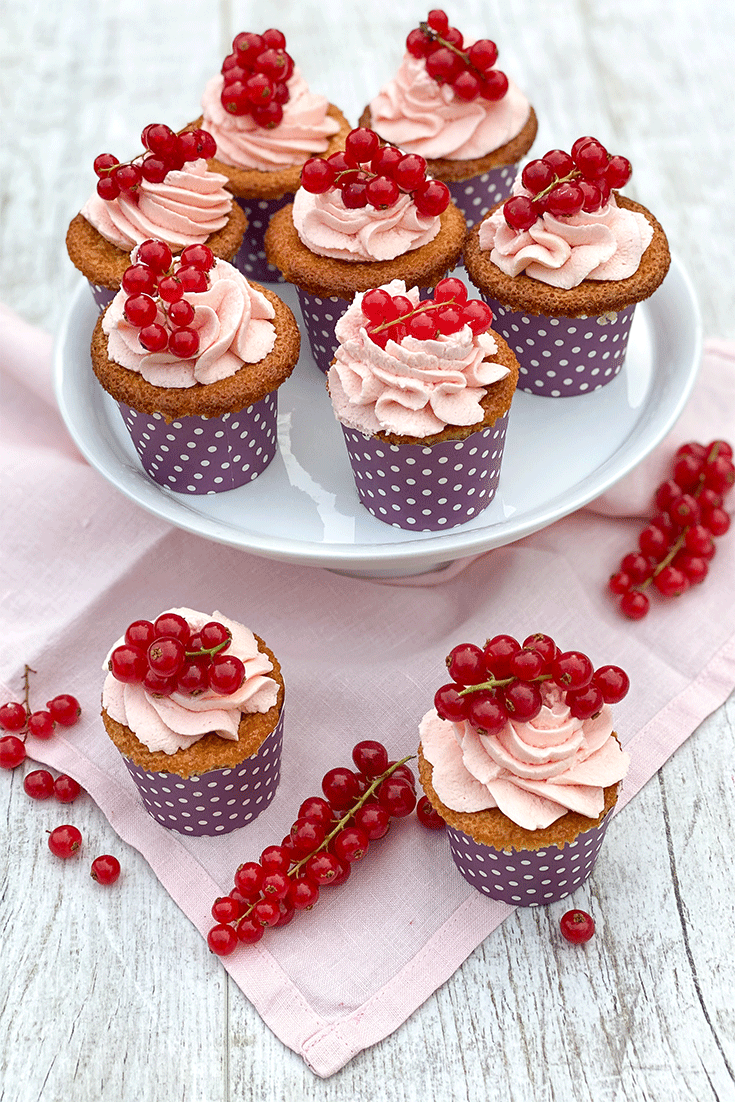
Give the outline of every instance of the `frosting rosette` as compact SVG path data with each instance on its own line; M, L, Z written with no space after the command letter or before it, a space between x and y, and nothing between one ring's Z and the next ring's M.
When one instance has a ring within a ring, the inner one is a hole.
M274 308L265 296L251 285L239 271L226 261L217 260L208 273L209 285L205 292L187 292L187 299L195 309L190 326L199 336L199 351L192 359L182 359L167 351L147 352L142 349L139 338L140 330L126 320L124 310L127 297L125 291L118 292L103 317L102 328L108 339L108 355L115 363L139 374L151 385L170 388L185 388L201 384L205 385L232 376L245 364L259 363L273 348L275 343ZM164 325L166 317L159 304L157 321Z
M408 152L419 154L428 159L467 160L481 158L504 145L519 134L529 119L530 103L514 83L509 81L508 92L498 101L491 102L479 98L468 102L456 97L449 84L440 84L427 73L425 61L406 53L396 76L387 83L369 104L372 127L387 141Z
M328 114L329 103L326 97L311 92L299 69L295 68L287 83L290 98L283 105L283 117L281 122L271 129L258 126L250 114L237 116L226 111L220 99L225 79L221 74L211 79L205 87L202 100L204 126L217 141L217 159L228 166L265 171L274 171L287 167L301 164L312 155L323 153L327 148L331 137L339 131L339 123Z
M543 704L537 718L526 722L508 721L498 735L482 735L468 722L454 723L441 719L433 708L421 720L420 731L423 754L432 766L432 784L439 799L451 810L471 813L496 807L517 825L529 831L544 829L571 810L592 819L600 815L604 806L604 789L623 780L630 761L614 736L610 706L604 704L598 716L584 720L573 718L558 686L544 685L541 689Z
M336 259L352 261L381 261L392 260L433 240L441 230L440 216L421 215L408 193L402 192L397 201L386 209L379 209L369 204L362 208L352 209L345 206L340 190L332 188L321 194L310 193L302 187L296 192L293 207L293 222L301 242L313 253Z
M585 280L602 280L619 281L627 278L637 271L644 253L653 238L653 228L642 213L618 205L613 192L608 201L597 211L557 216L544 212L528 230L516 230L507 224L501 205L482 222L479 229L479 247L489 253L491 262L505 274L514 277L522 273L549 286L565 289L577 287ZM514 186L514 195L532 196L520 183L520 175Z
M129 728L151 753L160 751L170 755L191 746L210 732L226 740L237 741L242 713L265 713L277 703L279 684L268 674L273 668L269 657L260 650L254 634L247 628L216 611L210 616L186 607L167 610L184 617L194 632L213 619L225 626L233 636L226 652L242 660L245 668L245 677L239 689L231 695L223 696L209 690L195 697L176 692L167 697L151 694L139 683L127 684L117 681L110 672L104 682L102 701L103 707L112 720ZM110 648L110 653L124 641L122 637ZM108 669L109 653L103 668Z
M335 327L339 343L334 363L328 372L328 384L336 418L345 426L370 435L380 431L424 438L440 432L447 426L467 426L481 423L485 414L481 404L488 388L509 374L508 368L491 360L498 348L491 332L475 335L467 324L453 334L427 340L406 336L398 343L389 339L384 350L369 337L361 307L363 294L359 293ZM392 295L405 295L417 306L421 302L418 287L407 290L403 281L396 279L382 288Z
M169 171L161 183L151 183L143 178L134 199L123 191L115 200L104 200L94 191L82 209L82 216L108 241L126 252L149 238L161 239L175 249L205 242L210 235L223 228L227 222L233 202L231 194L225 190L226 176L208 169L206 160L201 158L185 164L182 169Z

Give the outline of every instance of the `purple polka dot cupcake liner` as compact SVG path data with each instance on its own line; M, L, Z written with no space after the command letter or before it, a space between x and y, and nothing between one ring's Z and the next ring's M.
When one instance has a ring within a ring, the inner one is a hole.
M348 306L346 301L338 297L322 298L297 288L303 321L308 334L312 356L319 369L326 374L335 356L338 343L335 333L335 325Z
M537 850L521 850L508 853L477 842L461 831L448 825L446 829L454 863L466 881L483 894L495 900L517 906L544 906L555 902L569 895L588 879L596 862L613 809L612 808L598 825L582 833L572 842L560 847L553 845Z
M189 494L214 494L233 489L251 482L265 470L274 457L277 447L277 391L273 391L258 402L235 413L228 413L218 418L183 417L167 423L160 413L148 414L137 411L120 402L119 408L146 473L157 483L175 492Z
M512 164L502 166L462 181L447 182L452 199L462 212L469 228L482 219L488 211L511 195L513 185L517 172L517 166Z
M281 272L267 261L264 246L264 237L270 220L275 212L293 200L293 195L288 194L274 200L240 199L236 200L248 218L248 224L241 246L231 263L249 280L271 283L276 282L281 283L285 282Z
M622 370L635 308L634 304L620 311L612 311L598 316L570 318L564 317L553 318L513 311L496 300L483 294L483 298L493 311L493 326L506 340L518 358L520 369L518 388L528 393L554 398L575 396L593 392L610 383Z
M507 412L491 426L483 429L462 440L441 441L431 446L411 445L391 445L342 425L343 432L360 502L375 518L394 527L420 532L448 530L470 521L489 505L495 494L499 480L508 416Z
M104 286L96 284L89 280L88 282L92 295L101 315L105 311L116 295L117 291L111 289Z
M215 770L184 778L173 772L148 772L123 756L127 768L136 785L146 810L162 826L190 836L212 836L229 833L255 820L272 802L279 784L284 714L282 709L277 725L255 754L235 767Z

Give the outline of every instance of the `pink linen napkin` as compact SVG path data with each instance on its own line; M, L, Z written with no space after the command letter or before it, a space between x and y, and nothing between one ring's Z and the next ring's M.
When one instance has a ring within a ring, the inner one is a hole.
M507 630L521 637L538 630L550 633L565 647L587 650L595 663L616 662L635 674L630 694L616 709L617 730L633 757L620 804L623 808L703 719L725 700L735 685L735 535L721 539L706 583L678 600L657 602L649 617L635 625L621 617L605 592L606 579L635 541L653 489L676 446L686 439L732 438L735 421L735 345L710 341L694 395L670 437L639 468L591 507L513 545L455 564L444 573L382 583L259 558L171 528L128 501L83 461L67 434L50 395L49 338L0 309L4 422L0 434L4 539L1 680L2 699L18 698L24 661L35 669L32 700L45 701L62 687L78 696L85 711L79 724L47 741L28 739L30 757L75 776L97 802L120 837L137 848L190 920L206 936L213 899L229 890L236 866L284 837L304 796L318 792L322 774L333 765L350 763L350 747L362 737L380 738L394 757L416 752L418 722L444 677L443 657L454 644ZM330 1076L364 1048L392 1033L511 912L472 890L454 869L444 837L425 830L413 818L398 821L341 888L324 891L317 907L222 962L270 1028L320 1076ZM120 757L105 735L98 715L103 655L128 622L176 604L222 612L249 625L266 639L281 661L288 690L282 781L275 800L258 821L224 838L186 838L160 827L145 813ZM616 878L617 870L603 849L594 877Z

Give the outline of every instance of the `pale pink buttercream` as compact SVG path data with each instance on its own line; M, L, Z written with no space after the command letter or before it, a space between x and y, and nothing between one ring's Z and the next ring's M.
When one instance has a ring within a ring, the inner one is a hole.
M428 437L443 430L448 425L466 426L479 423L485 415L480 403L490 386L509 374L509 369L489 359L498 351L491 332L475 335L468 325L456 333L431 340L421 340L408 336L399 343L389 340L384 351L367 334L361 307L363 293L358 293L335 327L338 344L335 361L328 373L329 389L336 418L343 424L366 434L382 431L418 437ZM407 290L403 281L395 280L383 286L392 296L405 295L418 306L420 299L418 287Z
M313 253L332 258L353 261L381 261L394 259L433 240L439 232L441 225L439 216L424 216L419 213L409 194L402 192L397 202L386 209L378 209L370 205L356 209L346 208L339 189L331 189L322 194L311 194L302 187L296 193L293 206L294 225L303 244Z
M597 717L583 721L573 718L557 686L542 686L544 705L535 720L523 723L510 720L498 735L481 735L467 722L454 724L439 718L434 708L424 716L419 727L423 752L433 768L432 784L440 800L452 810L470 813L497 807L518 826L528 830L543 829L571 810L595 819L604 808L604 788L619 782L627 772L630 756L622 750L613 735L612 714L607 704Z
M470 160L480 158L499 148L518 135L529 118L530 103L511 80L507 92L501 100L492 102L480 98L467 102L458 98L448 84L439 84L426 72L425 61L406 53L396 76L385 85L369 105L372 127L382 138L408 152L419 154L428 159Z
M152 752L161 751L169 755L192 745L210 731L230 741L237 741L241 713L265 713L277 702L279 684L267 673L273 668L270 659L258 649L257 640L249 629L215 611L211 616L188 608L166 610L183 616L195 631L214 619L232 632L232 640L226 652L240 658L245 666L245 680L237 692L228 696L217 694L210 690L196 697L175 693L169 697L154 696L146 691L141 684L122 684L108 672L103 689L102 703L110 718L131 729L139 740ZM110 653L124 641L122 637L111 648ZM110 654L102 667L107 671Z
M565 289L576 287L585 280L621 280L629 277L637 270L642 256L653 237L653 229L643 214L618 206L613 192L607 203L597 211L589 213L582 211L575 215L559 217L544 212L528 230L514 230L506 222L501 206L481 223L479 233L479 247L490 253L490 261L508 276L516 276L522 273L548 285ZM516 195L531 195L517 180L513 190Z
M283 117L281 123L272 129L260 128L250 115L237 116L225 111L220 98L224 82L222 74L211 79L206 85L202 100L204 128L212 134L217 143L217 158L223 163L234 167L264 171L274 171L289 166L301 164L312 155L323 153L328 148L329 139L339 131L339 123L327 113L329 103L326 97L312 93L296 67L288 83L289 99L283 106Z
M224 189L228 179L222 174L209 171L205 159L185 163L183 169L170 171L162 183L141 182L136 199L132 199L123 191L116 200L104 201L95 191L81 210L82 215L106 240L126 252L149 238L164 240L176 251L190 244L203 243L213 233L226 225L232 206L232 195Z
M108 337L108 356L114 362L137 373L154 386L181 388L210 383L232 376L245 364L257 363L271 351L275 343L274 309L265 296L250 285L243 275L229 263L218 259L209 273L210 285L205 292L186 294L194 309L194 318L190 327L198 332L200 344L196 357L182 360L168 352L148 353L141 347L138 330L124 318L124 307L128 296L123 290L119 291L104 314L102 326ZM158 322L163 324L165 317L159 305Z

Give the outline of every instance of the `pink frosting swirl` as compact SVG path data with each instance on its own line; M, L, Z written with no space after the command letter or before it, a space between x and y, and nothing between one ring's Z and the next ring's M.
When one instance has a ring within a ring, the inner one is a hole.
M507 275L514 276L522 273L548 285L564 289L576 287L585 280L621 280L629 277L637 270L642 256L653 238L653 229L643 214L618 206L613 192L607 203L597 211L589 213L581 211L577 215L557 217L545 212L529 230L514 230L506 222L501 206L481 223L479 231L479 248L489 252L492 263ZM516 179L514 194L531 195Z
M124 290L119 291L105 313L101 326L108 337L108 353L113 362L138 373L154 386L180 388L210 383L232 376L246 363L257 363L271 351L275 343L274 309L265 296L253 288L239 271L225 261L218 260L209 273L210 285L206 291L186 295L194 308L194 318L190 326L199 333L199 350L195 358L181 359L167 352L147 353L139 343L139 330L124 319L124 307L128 296ZM165 316L160 306L157 321L163 325Z
M423 752L433 768L432 785L444 805L459 812L475 812L496 807L518 825L527 830L543 829L571 810L594 819L604 808L604 788L623 780L630 760L613 736L611 709L605 704L598 717L582 721L573 718L557 686L542 687L544 704L537 718L527 724L510 720L497 736L480 735L469 723L454 724L441 719L433 709L424 716L419 727Z
M322 194L311 194L302 187L296 193L293 206L293 221L301 242L312 252L318 255L349 261L373 261L392 260L431 241L439 232L441 225L439 217L421 215L407 193L402 193L396 203L382 211L370 205L356 209L346 208L339 189L331 189Z
M489 331L476 336L467 325L456 333L431 340L421 340L408 336L398 343L389 339L384 351L367 334L361 307L363 294L358 292L349 308L337 323L335 331L339 342L336 359L328 374L329 389L336 418L343 424L366 434L382 431L424 438L439 432L449 425L467 426L481 422L485 414L480 404L490 385L509 375L509 369L486 359L498 351L495 341ZM417 306L421 298L418 288L407 290L403 281L395 280L383 287L393 296L406 294Z
M409 152L419 154L428 159L470 160L482 157L504 145L519 134L529 118L531 104L512 81L506 94L500 101L490 102L479 98L469 102L458 99L448 84L439 84L427 73L424 61L406 53L396 76L385 85L369 105L372 127L387 141Z
M272 668L271 660L258 649L257 640L249 629L215 611L211 616L188 608L168 609L183 616L195 631L214 619L232 631L232 640L227 652L241 659L245 666L245 681L236 693L224 696L208 691L196 697L175 693L169 697L154 696L146 691L141 684L124 684L116 680L109 671L104 683L102 701L104 709L113 720L130 728L141 742L152 752L161 751L169 755L188 748L210 731L230 741L238 741L238 729L242 713L266 713L277 701L279 685L268 673ZM110 653L124 641L121 637L111 648ZM102 668L108 670L109 653Z
M340 124L327 113L329 103L326 97L311 92L297 68L287 83L290 95L283 107L283 119L277 127L270 129L259 127L249 115L235 116L225 110L220 99L224 81L221 74L211 79L205 87L202 100L204 128L213 135L217 143L217 157L222 163L240 168L274 171L286 167L301 164L312 155L323 153L327 148L329 138L338 132Z
M162 239L176 251L190 244L201 243L227 223L232 205L232 195L223 188L228 179L222 174L209 171L205 159L187 162L181 170L170 171L162 183L141 182L136 202L123 193L115 200L105 201L95 191L81 210L82 215L106 240L126 252L149 238Z

